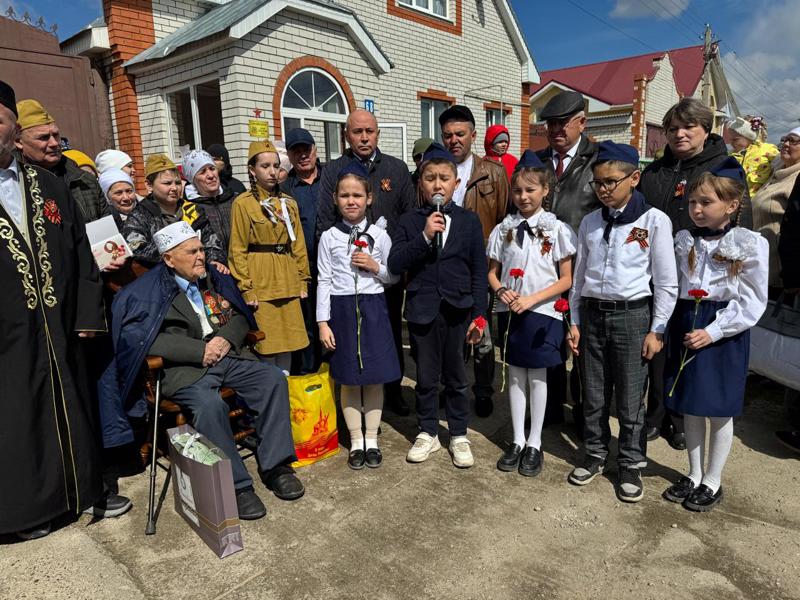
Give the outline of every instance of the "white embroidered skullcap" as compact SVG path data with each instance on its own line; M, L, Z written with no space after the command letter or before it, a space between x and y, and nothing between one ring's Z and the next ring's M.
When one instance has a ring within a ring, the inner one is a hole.
M101 152L96 156L95 161L97 167L98 173L102 174L106 171L113 168L120 169L132 163L132 159L127 153L117 150L109 149Z
M101 173L99 180L99 184L102 190L104 196L108 201L108 194L112 186L117 183L122 182L128 183L133 187L133 182L130 176L123 171L117 168L111 168Z
M185 221L178 221L167 226L156 232L153 237L158 249L159 253L163 254L187 240L200 237L200 232L195 230Z
M192 183L197 173L204 167L208 165L215 165L214 159L209 153L204 150L193 150L183 157L182 163L182 167L184 178L190 183Z

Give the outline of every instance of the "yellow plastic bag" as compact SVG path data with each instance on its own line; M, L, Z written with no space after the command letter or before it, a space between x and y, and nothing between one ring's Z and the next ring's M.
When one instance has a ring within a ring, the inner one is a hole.
M338 439L337 418L333 383L329 375L327 363L323 363L318 373L299 376L291 376L287 378L289 391L292 434L298 460L292 466L306 466L333 455L339 452Z

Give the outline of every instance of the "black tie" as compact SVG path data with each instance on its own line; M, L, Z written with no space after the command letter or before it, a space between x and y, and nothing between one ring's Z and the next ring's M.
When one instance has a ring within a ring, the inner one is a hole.
M524 220L516 227L516 239L519 246L522 247L524 239L525 233L533 235L533 231L526 219Z
M700 237L714 237L718 236L723 235L728 232L732 228L732 224L728 223L726 226L721 229L714 230L704 227L695 227L690 230L691 235L695 238Z

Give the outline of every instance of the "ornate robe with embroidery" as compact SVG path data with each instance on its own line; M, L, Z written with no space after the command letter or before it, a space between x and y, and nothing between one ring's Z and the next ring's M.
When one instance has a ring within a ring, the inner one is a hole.
M76 514L97 502L102 489L94 403L78 331L106 332L102 298L102 284L88 242L81 213L62 182L49 173L33 166L19 165L23 203L22 222L19 226L0 204L0 375L0 534L30 528L68 512Z

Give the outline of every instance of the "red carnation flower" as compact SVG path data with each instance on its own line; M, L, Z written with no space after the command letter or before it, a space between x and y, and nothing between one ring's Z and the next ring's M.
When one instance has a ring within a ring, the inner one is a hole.
M570 307L569 302L566 298L559 298L555 303L554 308L557 312L561 313L565 313L569 311Z
M708 296L708 292L702 289L691 289L686 293L691 297L699 300Z
M514 278L520 278L524 276L524 269L514 268L509 271L509 275Z
M486 319L482 316L479 316L473 320L473 323L478 330L482 332L483 332L487 325L487 323Z
M354 240L354 245L361 249L366 248L368 247L368 243L364 240Z

